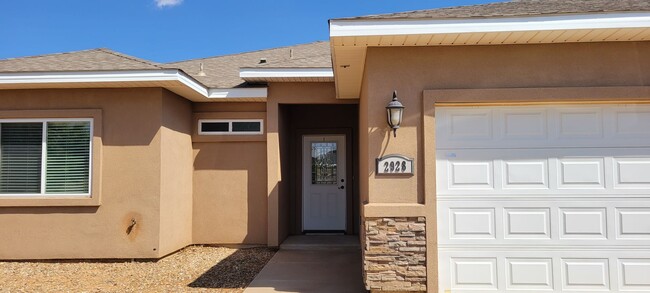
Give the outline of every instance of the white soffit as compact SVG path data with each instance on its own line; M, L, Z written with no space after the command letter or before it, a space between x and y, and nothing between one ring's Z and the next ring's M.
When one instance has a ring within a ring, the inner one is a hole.
M61 88L109 88L162 87L193 101L201 102L226 99L230 101L238 100L247 101L261 101L266 100L267 88L230 88L224 89L208 88L178 69L165 69L163 70L123 71L40 72L0 73L0 89Z
M245 80L251 82L329 82L334 81L334 76L332 68L240 68L240 77Z
M519 17L450 19L386 19L330 20L330 39L337 94L338 98L346 99L359 97L365 62L365 52L367 47L378 46L439 46L562 43L625 41L650 41L650 12L632 12L628 13L613 13Z
M224 89L215 88L209 89L208 98L213 99L220 99L225 98L229 99L238 98L267 98L267 87L260 87L258 88L222 88Z

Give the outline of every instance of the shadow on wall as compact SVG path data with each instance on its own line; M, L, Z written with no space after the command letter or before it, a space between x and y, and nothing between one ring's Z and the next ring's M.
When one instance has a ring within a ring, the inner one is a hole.
M221 142L217 143L194 143L194 217L195 241L199 243L226 243L267 244L267 236L266 146L265 142ZM222 228L221 232L214 230L215 225Z
M208 288L231 289L246 288L249 284L273 256L277 250L270 248L244 248L238 250L209 269L195 280L186 286L193 288Z

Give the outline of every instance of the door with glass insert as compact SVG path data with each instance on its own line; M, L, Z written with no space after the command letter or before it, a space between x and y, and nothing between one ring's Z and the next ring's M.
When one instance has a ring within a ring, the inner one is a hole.
M303 139L303 182L302 186L303 208L303 231L346 231L346 188L345 135L305 135Z

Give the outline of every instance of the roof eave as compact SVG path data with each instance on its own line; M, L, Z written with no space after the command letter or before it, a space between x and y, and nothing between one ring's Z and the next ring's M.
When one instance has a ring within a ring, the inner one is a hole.
M234 88L224 89L209 88L199 82L179 69L163 69L159 70L135 70L113 71L88 71L46 72L10 72L0 73L0 89L43 89L66 88L109 88L160 87L165 88L189 100L199 102L205 102L223 100L262 101L266 99L267 93L266 88Z
M267 67L263 68L257 67L244 67L240 69L240 77L248 82L330 82L334 81L334 74L331 67L283 67L279 68Z
M614 41L641 41L650 40L650 12L629 12L621 13L573 14L517 17L450 19L388 19L330 20L330 40L337 93L337 98L359 98L365 63L365 52L368 47L379 46L418 46L495 45Z

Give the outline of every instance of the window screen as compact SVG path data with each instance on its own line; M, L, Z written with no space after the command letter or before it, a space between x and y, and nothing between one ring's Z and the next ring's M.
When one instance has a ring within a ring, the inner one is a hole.
M204 135L238 135L236 134L248 135L263 134L263 123L261 119L251 120L237 119L235 120L199 120L199 134Z
M261 123L259 122L237 122L233 121L232 124L232 131L235 132L260 132L261 130Z
M32 194L36 195L51 194L88 194L90 178L91 128L91 121L58 121L28 122L0 122L0 194Z
M47 139L46 180L46 193L88 193L89 189L90 145L90 126L88 122L49 122L47 125Z
M227 122L202 122L201 125L201 131L204 132L229 132L229 123Z
M40 193L41 189L41 168L42 146L42 131L43 123L4 123L0 124L0 193L8 194Z

